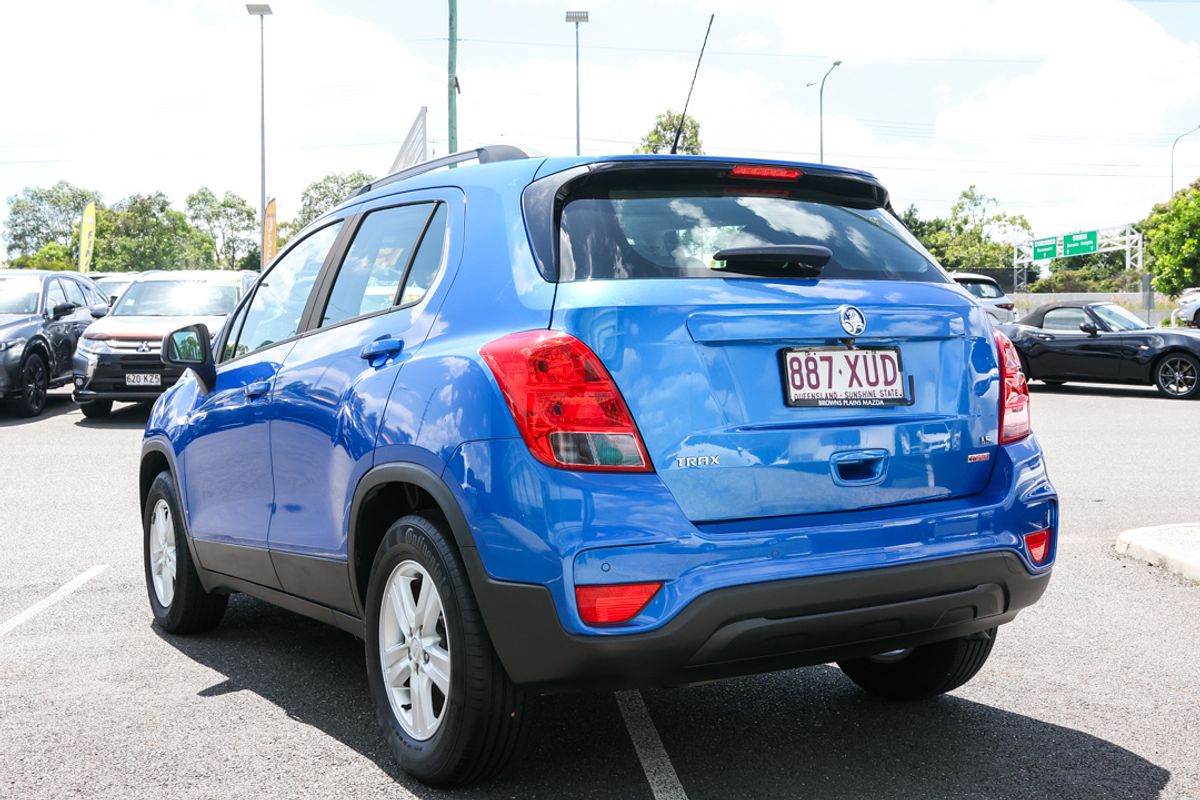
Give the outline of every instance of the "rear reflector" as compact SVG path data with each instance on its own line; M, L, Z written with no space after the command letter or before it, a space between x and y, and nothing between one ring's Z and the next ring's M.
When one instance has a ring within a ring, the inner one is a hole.
M1025 544L1031 559L1035 564L1040 565L1046 561L1049 555L1050 530L1043 530L1036 532L1024 535Z
M662 586L662 582L580 586L576 587L576 599L580 615L584 622L590 624L614 624L628 621L640 613Z
M998 330L994 330L994 336L997 347L998 359L1001 372L1001 387L999 429L1000 444L1010 443L1026 437L1031 433L1030 408L1030 398L1026 377L1022 370L1019 356L1015 347L1009 338Z
M776 180L796 180L804 174L801 170L794 168L763 165L736 165L730 173L731 177Z
M495 375L527 447L536 458L549 466L590 471L650 471L650 459L621 393L597 356L583 343L569 334L539 329L510 335L488 343L479 351Z

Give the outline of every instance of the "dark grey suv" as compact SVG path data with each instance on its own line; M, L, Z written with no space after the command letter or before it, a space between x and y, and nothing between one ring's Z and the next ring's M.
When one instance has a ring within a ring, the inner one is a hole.
M0 400L8 400L17 413L26 416L37 416L43 410L49 389L69 383L72 377L72 359L81 334L93 320L91 306L107 306L107 299L89 279L75 274L30 270L0 270Z

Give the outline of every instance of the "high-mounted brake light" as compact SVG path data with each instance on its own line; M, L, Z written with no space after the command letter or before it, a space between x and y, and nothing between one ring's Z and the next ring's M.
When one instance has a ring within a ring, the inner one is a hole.
M795 180L802 176L803 172L799 169L795 168L761 165L748 165L744 164L734 166L730 173L731 177L776 180Z
M614 624L628 621L641 612L662 586L662 582L637 583L581 586L576 586L576 599L580 615L584 622L590 624Z
M612 378L596 355L583 343L569 334L544 329L513 334L488 343L479 351L495 375L524 440L533 455L547 465L566 469L601 471L650 471L650 459L628 408Z
M1048 559L1049 553L1050 531L1047 529L1024 535L1024 540L1031 559L1037 565L1041 565Z
M998 329L994 333L1001 371L1000 428L1000 445L1019 440L1031 434L1030 397L1026 377L1023 372L1017 350L1009 338Z

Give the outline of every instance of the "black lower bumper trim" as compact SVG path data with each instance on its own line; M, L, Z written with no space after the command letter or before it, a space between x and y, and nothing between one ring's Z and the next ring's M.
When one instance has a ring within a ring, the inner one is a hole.
M612 688L681 684L860 657L973 634L1012 620L1018 611L1039 600L1051 574L1031 575L1014 553L987 553L870 570L739 586L714 591L697 598L664 627L647 633L616 636L579 636L565 632L546 587L491 580L486 574L476 550L464 548L464 556L490 634L500 657L514 682L545 688L591 686Z

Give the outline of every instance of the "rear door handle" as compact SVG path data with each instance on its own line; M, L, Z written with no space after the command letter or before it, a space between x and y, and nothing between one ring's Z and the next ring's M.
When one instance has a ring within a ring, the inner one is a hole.
M400 352L403 347L403 341L395 338L385 337L371 342L364 346L360 353L361 358L368 360L384 356L392 356Z
M269 381L258 381L246 385L244 389L245 396L250 399L256 399L267 394L270 390L271 385Z

